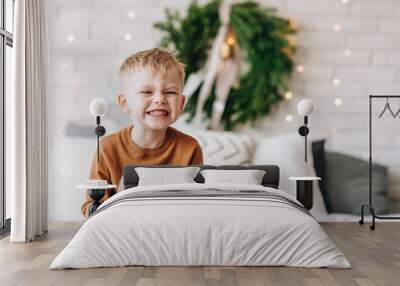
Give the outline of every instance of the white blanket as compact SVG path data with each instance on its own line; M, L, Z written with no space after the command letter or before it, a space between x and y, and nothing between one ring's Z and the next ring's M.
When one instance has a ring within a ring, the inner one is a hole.
M103 267L135 265L156 266L192 266L196 265L233 266L281 266L351 268L350 264L311 215L298 207L299 203L291 196L281 191L261 186L232 184L198 184L194 183L159 186L144 186L132 188L116 194L101 205L96 213L87 220L72 240L50 265L50 269ZM204 194L215 189L220 192L244 191L248 190L261 191L272 198L254 197L250 191L248 196L187 196L131 198L135 196L158 191L197 191ZM290 203L285 202L285 197Z

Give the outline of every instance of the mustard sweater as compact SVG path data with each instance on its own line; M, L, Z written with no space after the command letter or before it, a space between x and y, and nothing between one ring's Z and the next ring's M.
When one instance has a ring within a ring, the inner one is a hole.
M110 183L118 186L123 174L123 168L127 165L203 165L203 157L201 148L198 143L194 138L179 131L171 127L167 127L166 136L164 142L161 146L154 148L143 148L134 143L130 136L133 126L129 126L115 133L107 136L101 140L100 147L100 156L98 165L97 163L97 153L95 153L92 163L90 173L90 179L103 179ZM83 215L88 216L89 207L93 201L86 191L85 200L81 208ZM101 201L102 202L108 198L113 194L114 190L108 188Z

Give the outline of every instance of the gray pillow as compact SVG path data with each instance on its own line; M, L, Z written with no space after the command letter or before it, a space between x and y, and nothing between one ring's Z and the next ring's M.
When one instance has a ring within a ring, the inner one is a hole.
M368 203L369 173L369 165L368 161L363 160L347 155L327 151L325 155L326 169L326 182L329 199L332 208L332 212L339 213L343 213L360 214L362 203ZM388 184L388 172L387 167L377 164L372 164L372 191L373 205L377 214L381 214L390 212L390 202L387 196Z

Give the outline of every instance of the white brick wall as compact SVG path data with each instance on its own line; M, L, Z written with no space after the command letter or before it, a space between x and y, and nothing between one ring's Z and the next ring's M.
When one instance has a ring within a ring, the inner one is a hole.
M280 133L295 132L302 121L297 114L296 102L305 97L312 99L317 108L310 118L311 134L328 136L328 148L366 158L368 154L368 94L400 94L400 0L350 0L345 4L340 0L261 0L263 5L277 8L279 14L291 19L298 29L298 33L294 40L299 49L295 57L296 65L304 65L304 73L294 72L291 84L293 99L281 103L274 113L257 123L256 127L266 135ZM150 0L142 1L120 0L48 0L50 54L50 134L52 171L51 176L50 217L54 219L80 219L79 211L82 195L74 190L74 186L86 178L94 140L84 144L81 139L65 138L64 132L68 122L91 124L93 120L88 113L88 104L93 98L101 97L109 101L109 112L105 122L109 133L129 122L126 117L120 115L114 99L118 88L117 69L123 58L138 50L154 47L160 39L160 33L152 27L153 22L164 19L164 7L170 7L185 11L191 0ZM377 161L390 166L390 191L392 196L400 199L400 136L400 118L393 120L387 118L383 120L374 120L374 155ZM385 102L375 102L374 114L378 114ZM67 198L65 192L74 192L67 204L59 198ZM132 40L128 42L123 40L125 32L132 34ZM400 106L400 100L392 100L392 106L397 110ZM293 114L293 122L285 122L286 114ZM334 105L335 98L341 98L343 102L341 106ZM336 86L331 83L335 77L341 80L340 85ZM69 35L74 35L75 40L72 44L66 40ZM136 16L132 19L127 15L132 9ZM75 149L87 147L76 156ZM340 25L340 32L334 31L334 25ZM348 49L351 54L346 57L343 52ZM66 176L65 170L76 170ZM76 166L81 166L82 170L77 170Z

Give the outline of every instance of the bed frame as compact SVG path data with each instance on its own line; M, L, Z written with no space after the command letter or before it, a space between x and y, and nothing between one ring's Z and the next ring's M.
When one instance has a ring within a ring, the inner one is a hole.
M247 166L237 165L221 165L217 166L211 165L194 165L190 167L200 167L201 170L208 169L231 170L241 170L254 169L267 171L262 180L262 186L270 187L278 189L279 185L279 167L275 165L251 165ZM188 167L186 166L175 166L169 165L153 166L133 165L129 165L124 168L124 174L123 178L124 184L124 189L135 187L138 185L139 179L138 175L135 170L136 167L163 168L168 168L175 167L173 168ZM197 183L204 183L204 178L199 172L194 179Z

